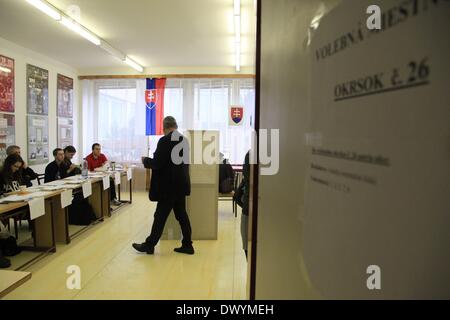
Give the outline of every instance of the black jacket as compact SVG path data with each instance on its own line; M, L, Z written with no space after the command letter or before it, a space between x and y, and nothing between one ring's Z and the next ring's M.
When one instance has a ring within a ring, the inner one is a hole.
M189 156L189 146L186 139L176 131L162 137L159 141L153 158L144 158L143 165L147 168L152 169L151 186L150 185L149 197L151 201L158 201L166 199L173 199L185 196L190 195L190 182L188 158ZM178 155L184 159L178 163L174 163L171 156L172 150L177 147ZM171 141L173 134L176 141Z
M23 182L27 187L31 187L32 185L31 179L32 180L37 179L38 175L29 167L25 168L27 169L21 169L21 174L23 181Z
M79 168L78 167L73 170L71 171L73 172L67 173L67 172L72 164L71 160L65 158L62 164L63 170L64 168L65 175L66 177L70 176L74 176L80 174L81 174L81 169Z
M67 175L63 162L59 165L54 161L46 165L44 182L46 183L65 178Z

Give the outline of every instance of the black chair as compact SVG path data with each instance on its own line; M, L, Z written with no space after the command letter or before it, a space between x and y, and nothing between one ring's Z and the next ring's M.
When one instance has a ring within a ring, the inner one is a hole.
M45 174L37 174L37 177L38 185L41 185L41 180L43 181L45 178Z

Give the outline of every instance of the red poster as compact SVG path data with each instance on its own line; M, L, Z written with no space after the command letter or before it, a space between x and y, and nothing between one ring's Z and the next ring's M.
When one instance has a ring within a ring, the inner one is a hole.
M14 60L10 58L0 55L0 111L5 112L14 112Z

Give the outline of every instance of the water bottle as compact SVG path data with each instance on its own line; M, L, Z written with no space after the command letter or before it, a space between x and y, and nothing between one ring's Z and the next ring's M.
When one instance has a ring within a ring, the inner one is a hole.
M83 159L82 172L82 176L83 178L87 178L88 176L88 164L86 160L87 159Z

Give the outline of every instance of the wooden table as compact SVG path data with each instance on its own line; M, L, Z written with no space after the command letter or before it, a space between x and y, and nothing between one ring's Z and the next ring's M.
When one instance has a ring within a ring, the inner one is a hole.
M92 208L97 219L91 224L71 235L69 232L69 216L68 211L69 207L61 208L61 197L58 198L55 210L53 210L54 228L54 232L56 241L68 244L70 243L72 239L79 235L93 225L104 220L104 218L111 215L109 202L110 198L110 189L103 190L103 178L90 178L92 185L92 195L88 197L88 201ZM73 190L73 195L82 192L81 184L80 186Z
M41 252L41 254L19 267L18 270L23 268L41 258L48 253L56 251L56 243L54 233L54 227L53 212L56 207L56 202L60 195L61 191L57 191L53 192L50 192L44 197L45 201L45 214L33 220L31 224L33 231L33 246L25 245L18 245L24 250ZM20 202L18 203L0 204L0 217L9 219L13 217L23 215L24 210L28 210L28 202Z
M4 296L12 291L30 279L31 279L31 273L29 272L12 271L6 270L0 270L0 298L4 297Z

